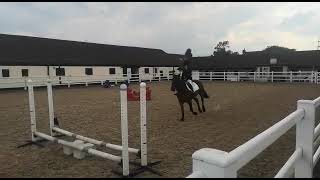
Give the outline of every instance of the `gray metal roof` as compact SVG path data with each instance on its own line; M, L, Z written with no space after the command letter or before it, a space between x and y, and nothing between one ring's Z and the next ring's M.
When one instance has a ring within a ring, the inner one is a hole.
M154 49L146 48L111 45L92 43L71 41L34 37L0 34L0 65L23 65L40 66L44 65L87 66L176 66L180 64L180 62L176 55L171 55L159 49Z

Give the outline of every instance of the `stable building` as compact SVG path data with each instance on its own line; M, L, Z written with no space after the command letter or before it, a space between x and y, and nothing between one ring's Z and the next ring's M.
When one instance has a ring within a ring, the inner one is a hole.
M83 42L34 37L13 35L4 34L0 34L0 88L7 86L3 84L14 84L14 82L23 82L27 78L37 79L58 78L62 81L66 80L73 81L110 79L127 79L136 74L140 74L140 78L147 80L155 76L160 77L164 77L168 76L169 72L180 65L179 55L169 54L159 49L111 45Z

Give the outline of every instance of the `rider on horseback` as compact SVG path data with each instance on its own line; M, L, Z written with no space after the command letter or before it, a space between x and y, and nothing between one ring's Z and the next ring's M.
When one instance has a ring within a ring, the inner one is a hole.
M194 91L193 90L193 87L191 83L192 83L192 70L190 66L190 62L192 57L191 49L189 48L188 48L185 54L185 57L183 62L183 66L178 69L181 71L182 71L182 75L181 79L185 81L190 90Z

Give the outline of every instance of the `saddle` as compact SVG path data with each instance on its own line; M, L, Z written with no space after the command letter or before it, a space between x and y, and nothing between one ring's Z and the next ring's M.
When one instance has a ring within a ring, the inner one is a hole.
M194 82L190 80L187 80L186 85L187 89L192 92L197 92L195 91L199 90L199 86Z

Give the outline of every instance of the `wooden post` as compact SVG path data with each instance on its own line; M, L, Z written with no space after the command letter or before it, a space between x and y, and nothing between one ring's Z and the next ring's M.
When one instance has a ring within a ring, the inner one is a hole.
M240 81L240 72L238 72L238 79L237 77L239 83Z
M309 100L299 100L297 104L298 109L299 108L304 109L305 113L304 117L301 121L297 122L296 129L296 149L298 148L302 148L302 152L303 152L302 156L295 164L295 177L298 178L312 178L313 174L313 149L315 118L315 105L313 101Z
M256 72L254 72L254 82L256 82Z

